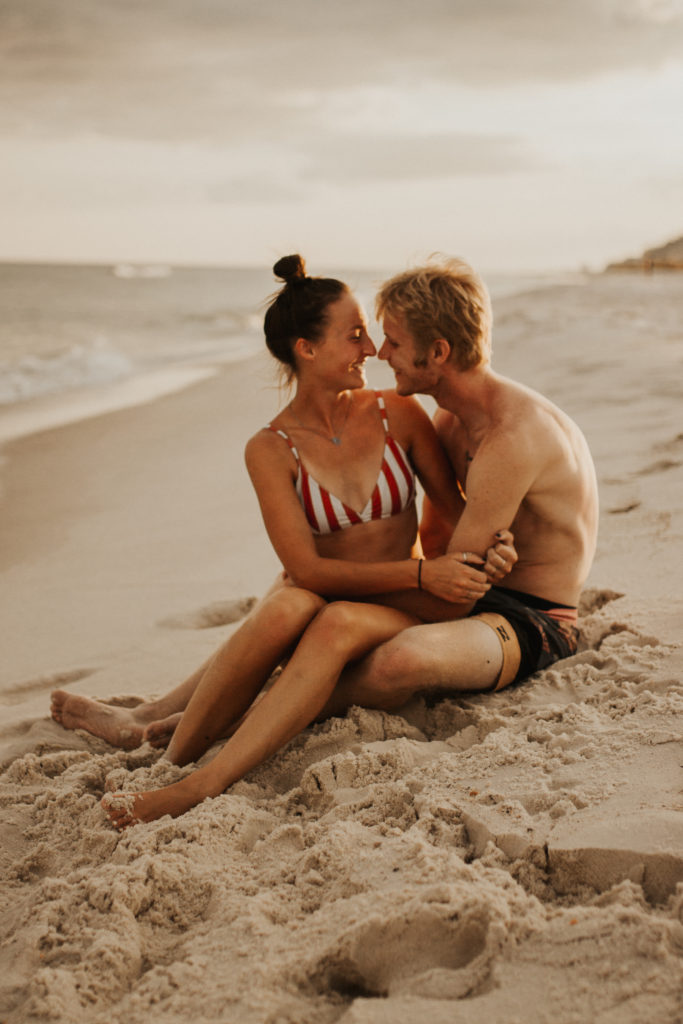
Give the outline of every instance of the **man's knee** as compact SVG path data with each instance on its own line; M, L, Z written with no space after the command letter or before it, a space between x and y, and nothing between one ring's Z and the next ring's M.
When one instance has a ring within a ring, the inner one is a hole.
M421 688L424 672L426 651L423 643L408 629L379 647L368 656L365 663L366 678L369 685L386 699L398 704L405 703L417 691Z

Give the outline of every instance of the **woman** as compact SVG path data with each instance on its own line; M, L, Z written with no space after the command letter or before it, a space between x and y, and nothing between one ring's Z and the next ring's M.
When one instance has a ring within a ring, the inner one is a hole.
M477 555L448 555L428 561L416 557L415 471L438 512L453 522L463 506L453 475L424 410L414 399L366 390L364 361L376 353L362 309L343 282L307 276L300 256L281 259L273 270L285 283L265 316L266 343L297 388L293 399L278 416L247 443L246 461L271 541L285 569L285 576L211 661L175 692L190 700L165 755L179 766L196 760L235 723L240 723L217 757L177 783L158 791L105 797L107 812L116 827L183 812L208 796L216 796L324 713L342 669L403 629L425 618L377 602L382 594L423 590L454 605L481 597L490 588L489 577L466 562L485 565ZM256 698L274 669L297 644L279 678L257 703ZM497 576L510 549L489 556L491 579ZM366 596L371 602L325 600Z

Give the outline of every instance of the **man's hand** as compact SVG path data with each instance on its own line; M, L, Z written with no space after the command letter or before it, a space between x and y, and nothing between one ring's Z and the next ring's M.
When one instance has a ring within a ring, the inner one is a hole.
M496 544L488 549L486 553L486 560L483 570L491 583L498 582L505 578L519 559L514 544L513 534L508 530L504 529L497 532L496 536L497 540Z

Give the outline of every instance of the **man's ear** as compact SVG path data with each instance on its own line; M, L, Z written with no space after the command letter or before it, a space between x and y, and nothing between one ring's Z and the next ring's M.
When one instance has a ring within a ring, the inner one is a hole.
M315 346L307 339L300 337L296 341L293 347L293 351L300 359L309 361L313 359L315 354Z
M440 338L432 342L431 347L432 355L435 361L441 365L449 361L452 349L451 345L446 339Z

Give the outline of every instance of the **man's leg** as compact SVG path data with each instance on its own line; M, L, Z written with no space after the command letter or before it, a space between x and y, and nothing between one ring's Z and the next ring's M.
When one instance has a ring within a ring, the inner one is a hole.
M437 623L413 626L377 648L358 663L347 667L320 717L343 714L352 704L389 711L399 709L416 693L433 691L459 693L467 691L486 691L511 680L505 678L504 663L504 639L495 627L503 622L489 622L474 617L446 623ZM518 655L519 649L513 630L509 627L507 631L511 645Z
M188 678L159 699L144 702L132 708L107 704L102 701L60 689L53 691L51 695L51 716L59 724L68 729L83 729L115 746L125 749L133 749L139 746L148 738L146 734L157 723L164 723L163 728L155 730L155 740L163 734L168 736L177 722L177 718L186 706L211 660L210 658Z

